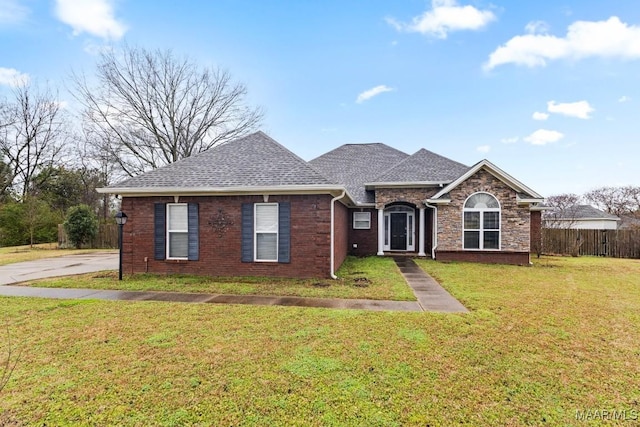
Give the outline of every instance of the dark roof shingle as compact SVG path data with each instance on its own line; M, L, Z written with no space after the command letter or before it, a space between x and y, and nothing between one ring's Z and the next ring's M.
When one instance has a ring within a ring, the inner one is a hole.
M315 170L305 161L262 132L257 132L239 139L229 142L163 167L126 180L113 186L119 188L214 188L237 187L267 187L313 185L331 185L330 181Z
M380 175L376 178L376 182L383 182L387 183L396 182L430 182L447 183L452 181L464 174L469 168L469 167L425 149L420 149L416 153L405 159L386 172Z
M381 143L372 143L368 144L345 144L308 162L317 170L335 183L344 185L351 196L359 203L374 203L374 197L373 193L365 190L364 184L375 179L379 175L409 156L405 153Z

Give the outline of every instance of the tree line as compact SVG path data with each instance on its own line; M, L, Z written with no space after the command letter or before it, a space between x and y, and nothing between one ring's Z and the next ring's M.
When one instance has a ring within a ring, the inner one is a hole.
M584 204L589 204L605 212L616 216L630 223L629 228L637 228L635 220L640 220L640 186L606 186L597 188L580 195L573 193L566 193L551 196L545 199L545 204L552 208L544 213L546 221L553 221L558 213L562 213L564 218L574 218L573 213L577 211L577 206ZM569 227L571 223L565 221L564 225Z
M116 207L108 196L98 194L95 189L171 163L250 133L257 129L263 118L262 109L248 105L246 86L233 80L228 71L215 67L203 67L188 58L180 58L170 50L154 50L123 45L116 49L107 50L99 55L94 74L72 73L67 84L78 108L70 108L50 86L31 82L16 82L10 95L0 100L0 246L56 241L57 224L62 223L72 207L83 205L102 222L110 222Z

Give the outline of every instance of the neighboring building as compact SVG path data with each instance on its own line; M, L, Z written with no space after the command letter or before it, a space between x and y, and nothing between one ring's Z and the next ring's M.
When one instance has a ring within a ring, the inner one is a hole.
M539 240L541 196L486 160L469 167L423 149L411 155L382 144L346 144L307 163L263 133L258 132L164 167L97 191L119 195L122 199L122 210L128 215L123 242L123 270L127 273L149 272L233 276L332 277L348 254L363 256L405 253L437 259L519 264L528 264L532 241Z
M543 222L545 227L549 228L580 229L613 230L618 228L619 217L600 210L590 205L576 205L560 210L551 210L545 213Z

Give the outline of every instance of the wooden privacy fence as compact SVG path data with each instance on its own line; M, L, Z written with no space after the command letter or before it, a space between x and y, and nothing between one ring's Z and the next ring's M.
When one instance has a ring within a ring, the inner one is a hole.
M82 248L109 249L118 249L118 224L100 224L97 236L93 239L88 244L82 245ZM59 223L58 228L58 248L69 248L74 246L69 241L63 225Z
M542 243L543 253L548 254L586 255L603 256L622 258L640 258L640 230L592 230L562 229L542 228Z

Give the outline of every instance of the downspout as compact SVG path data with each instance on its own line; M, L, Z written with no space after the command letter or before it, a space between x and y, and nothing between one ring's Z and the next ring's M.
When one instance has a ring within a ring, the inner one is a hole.
M334 219L335 211L335 202L338 200L343 198L346 194L346 190L343 190L339 196L334 197L331 201L331 206L330 211L331 219L330 242L330 277L333 279L339 279L334 273L335 257L334 251L335 243L335 233L334 229L335 217Z
M424 202L425 206L432 209L433 209L434 214L433 219L434 226L433 224L433 234L432 241L433 239L432 252L432 259L435 260L436 249L438 245L437 229L438 225L437 208L437 206L431 205L426 202Z

